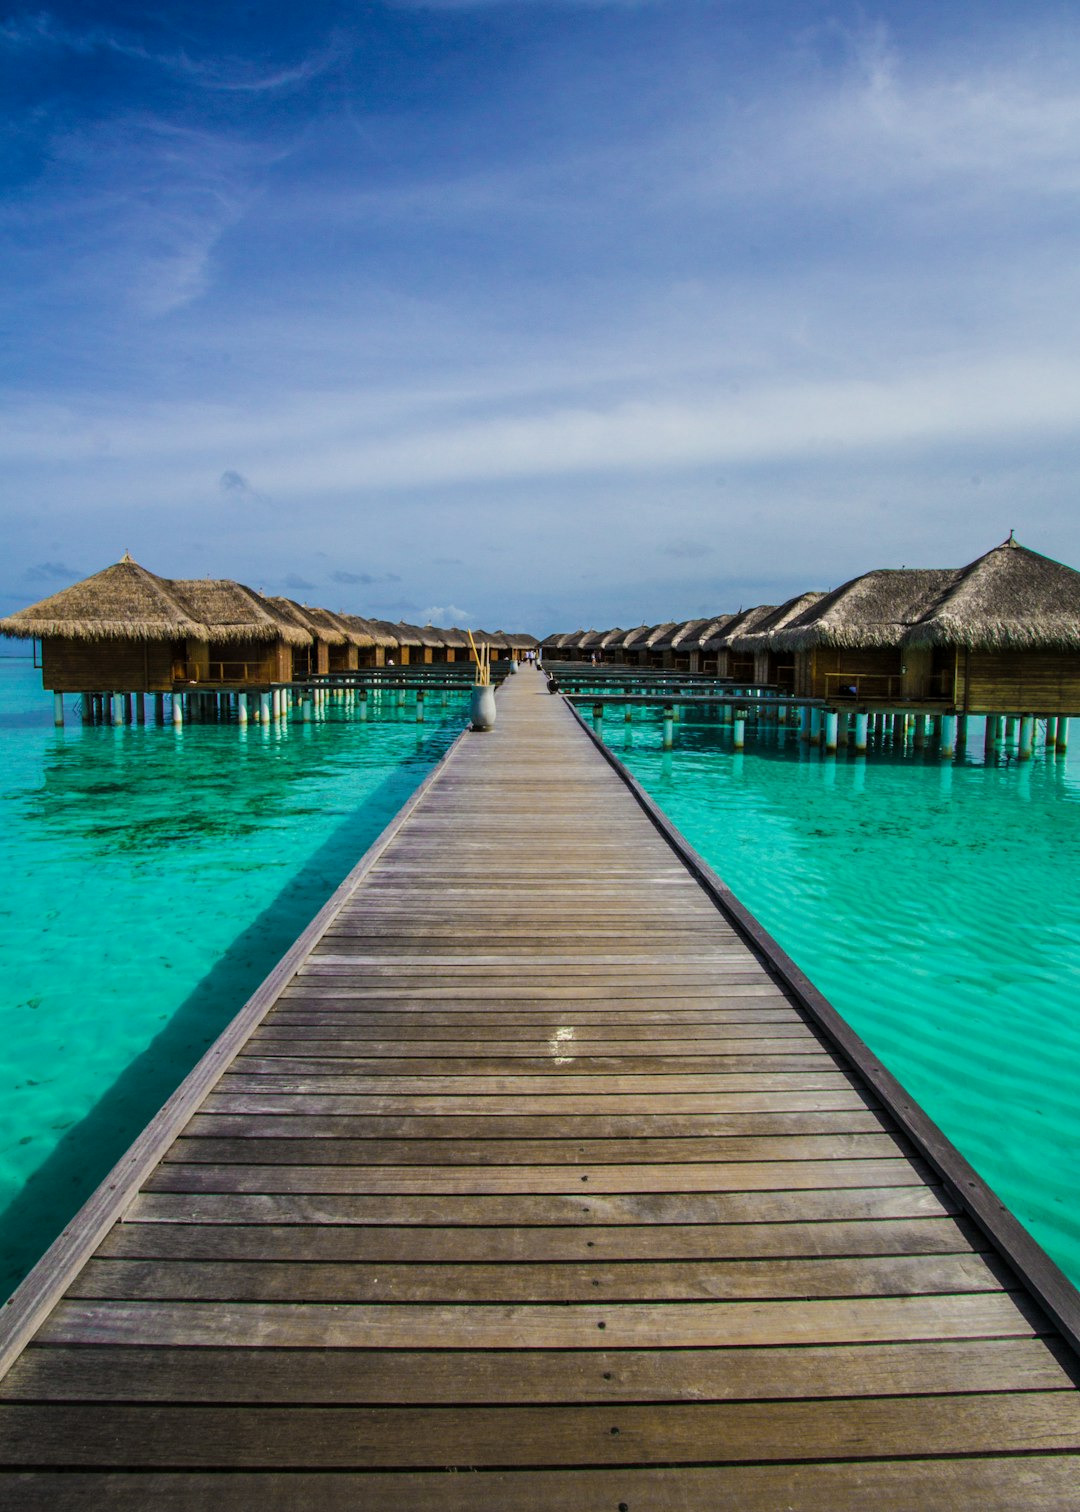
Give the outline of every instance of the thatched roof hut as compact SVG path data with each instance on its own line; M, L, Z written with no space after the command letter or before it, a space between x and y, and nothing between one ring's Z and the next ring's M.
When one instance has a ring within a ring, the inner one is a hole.
M909 646L955 646L969 650L992 651L1035 650L1080 651L1080 572L1021 546L1010 533L1010 538L956 574L929 608L907 629L902 641Z
M734 637L752 631L776 609L774 605L759 605L746 610L741 610L720 621L715 632L709 635L704 644L704 649L711 651L727 650L732 647Z
M198 637L216 643L277 641L296 647L310 645L312 638L310 630L294 616L281 608L279 602L266 598L244 585L230 580L206 579L172 580L170 585L179 600L187 607L193 618L206 627L205 635Z
M763 614L758 611L749 611L747 615L739 617L739 624L729 630L727 642L733 650L744 652L753 651L774 646L774 636L802 614L811 609L824 595L816 590L800 594Z
M906 633L959 577L957 569L879 569L862 575L823 595L770 636L773 648L800 651L821 647L860 649L882 649L899 647Z
M362 649L393 647L397 645L396 639L375 621L349 613L339 613L337 617L357 646Z
M54 638L79 641L111 640L170 641L188 638L209 639L211 633L194 606L176 595L176 585L144 569L126 553L119 562L10 616L0 619L0 634L20 638Z

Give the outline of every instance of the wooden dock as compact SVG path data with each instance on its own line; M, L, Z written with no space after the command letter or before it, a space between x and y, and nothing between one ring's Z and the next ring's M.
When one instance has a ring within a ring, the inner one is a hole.
M0 1359L0 1504L7 1508L304 1508L423 1512L708 1512L1080 1508L1077 1296L863 1048L699 864L683 855L542 677L523 671L499 690L497 730L463 737L8 1305Z

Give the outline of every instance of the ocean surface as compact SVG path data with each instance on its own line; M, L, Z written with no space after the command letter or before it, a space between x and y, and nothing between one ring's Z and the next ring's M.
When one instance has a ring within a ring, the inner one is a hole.
M0 1290L6 1294L38 1257L312 917L467 722L467 697L453 692L445 709L429 694L426 724L417 726L413 707L375 701L367 723L331 714L319 723L283 727L204 725L83 729L68 699L65 730L54 730L52 701L29 660L0 656L0 1176Z
M0 1289L16 1283L246 999L467 721L463 696L416 726L413 709L386 704L365 723L335 715L309 726L82 729L69 706L66 730L52 729L52 701L29 662L0 657L0 1152ZM954 764L908 748L829 758L771 734L734 754L728 733L690 721L678 725L674 752L662 753L658 722L638 717L631 728L613 718L604 736L689 839L926 1108L1058 1262L1080 1282L1080 787L1067 760L982 761L981 735Z
M1080 786L1071 760L1046 756L1040 746L1028 764L1006 756L983 763L982 721L974 721L968 755L946 764L930 751L875 749L865 759L843 752L832 759L788 736L747 734L746 753L733 752L730 733L690 721L676 725L675 750L663 753L658 722L639 719L629 728L613 709L604 738L687 838L915 1097L1070 1277L1080 1284Z

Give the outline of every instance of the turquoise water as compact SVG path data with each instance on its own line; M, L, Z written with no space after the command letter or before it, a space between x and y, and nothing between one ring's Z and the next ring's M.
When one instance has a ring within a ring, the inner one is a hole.
M788 736L782 749L774 731L739 755L719 728L679 724L675 751L664 754L656 722L640 721L629 733L619 717L605 724L605 739L679 828L923 1106L1072 1279L1080 1284L1080 786L1067 761L1037 753L1032 763L982 761L981 721L969 757L945 766L931 753L879 751L827 758Z
M457 693L437 724L431 696L425 726L416 726L413 708L376 707L366 724L331 713L323 722L282 728L222 726L82 728L68 703L66 730L52 728L52 700L29 661L0 658L0 1125L0 1292L16 1283L212 1041L463 727L467 704Z

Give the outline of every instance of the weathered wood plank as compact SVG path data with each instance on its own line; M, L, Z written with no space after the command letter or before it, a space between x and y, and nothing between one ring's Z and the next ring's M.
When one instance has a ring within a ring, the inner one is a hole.
M729 1462L789 1461L793 1457L835 1460L925 1454L953 1455L1077 1449L1080 1444L1080 1399L1075 1391L823 1401L551 1407L367 1409L311 1407L301 1414L274 1407L146 1407L61 1404L31 1407L16 1403L0 1406L0 1453L7 1464L101 1465L107 1467L375 1468L471 1466L673 1464L723 1459Z
M1041 1331L1022 1293L995 1293L789 1301L670 1302L661 1308L649 1303L437 1305L363 1304L62 1301L38 1333L40 1342L249 1347L390 1348L653 1348L720 1347L872 1342L985 1337L1027 1337Z
M592 1260L692 1260L699 1263L720 1259L879 1255L959 1254L985 1250L986 1244L967 1223L949 1218L876 1218L841 1222L738 1224L653 1224L577 1227L510 1226L506 1227L428 1226L400 1227L227 1225L130 1222L115 1227L98 1249L98 1256L144 1259L210 1259L356 1263L497 1262Z
M34 1345L0 1386L0 1398L27 1400L304 1403L333 1405L430 1403L493 1404L560 1402L602 1403L928 1395L966 1392L977 1379L981 1392L1067 1390L1071 1378L1052 1348L1036 1337L876 1344L722 1349L557 1351L545 1350L439 1350L201 1349Z
M749 1512L867 1512L890 1512L1062 1512L1076 1506L1075 1488L1080 1475L1080 1455L1025 1454L945 1459L862 1460L846 1463L701 1467L554 1470L536 1465L517 1471L337 1473L174 1473L101 1474L70 1472L0 1476L0 1497L19 1512L57 1512L58 1508L95 1512L104 1505L121 1512L143 1512L148 1505L165 1512L189 1512L192 1507L291 1512L316 1505L324 1512L484 1512L512 1507L517 1512L591 1512L607 1508L649 1512L716 1512L720 1508Z

